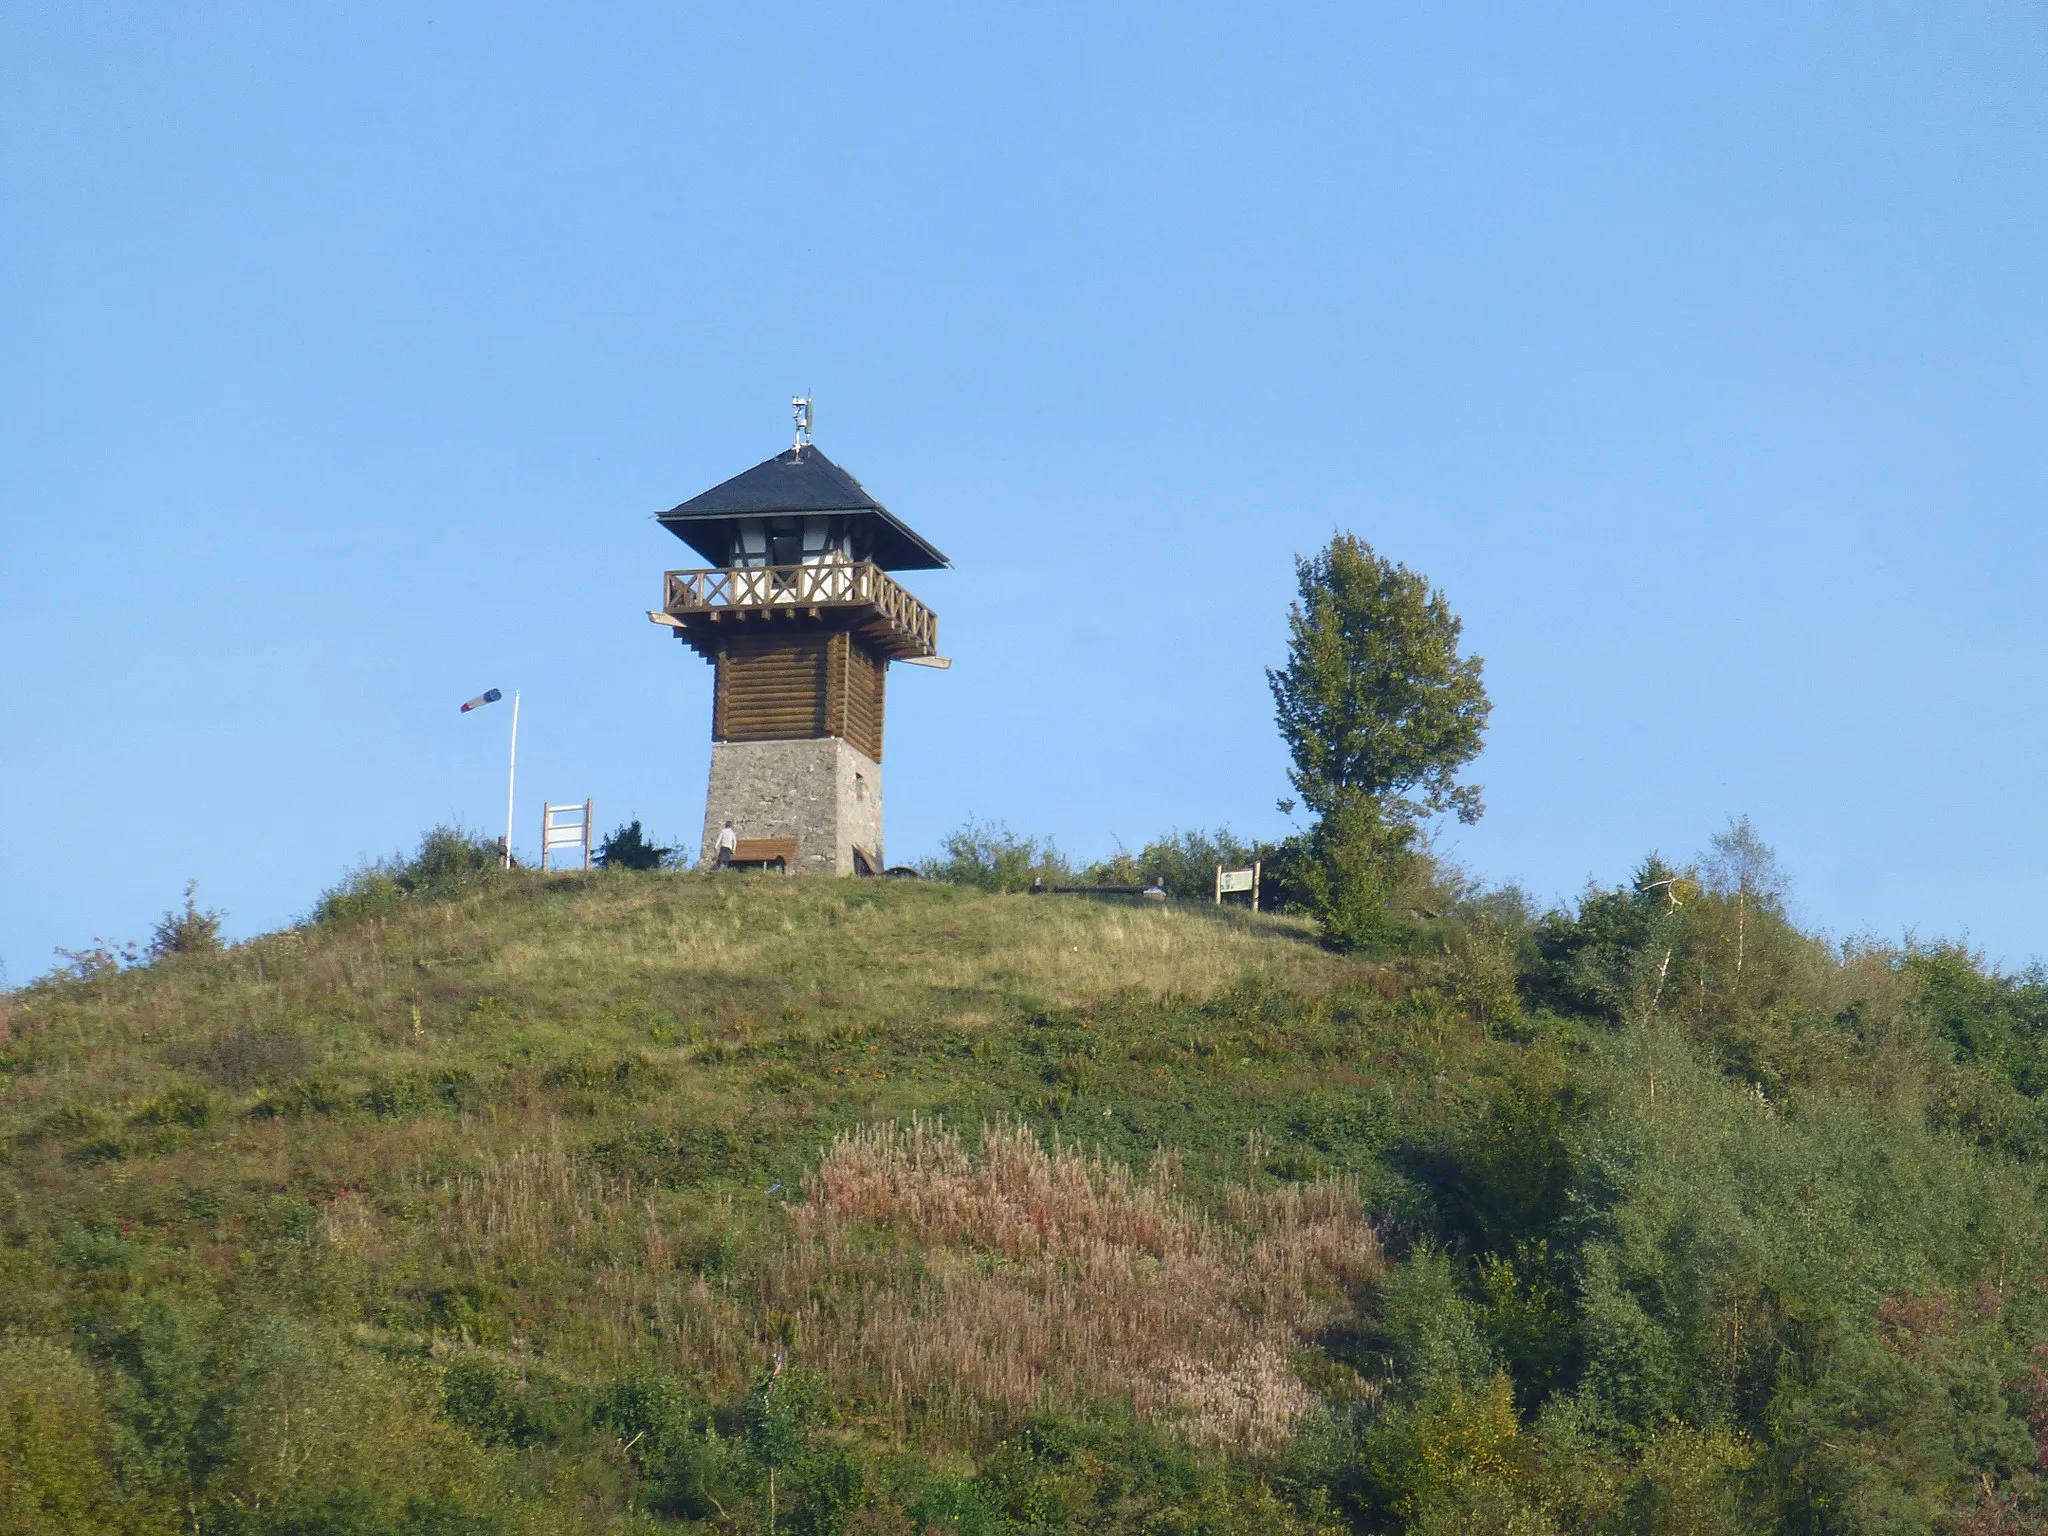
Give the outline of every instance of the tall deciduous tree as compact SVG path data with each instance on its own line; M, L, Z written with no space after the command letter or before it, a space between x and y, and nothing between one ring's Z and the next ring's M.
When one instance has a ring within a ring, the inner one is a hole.
M1282 734L1294 762L1289 778L1308 808L1325 817L1356 797L1367 799L1390 824L1411 824L1425 815L1450 811L1469 824L1482 814L1480 787L1455 783L1458 772L1478 754L1491 705L1482 682L1482 659L1459 656L1461 622L1423 576L1377 554L1364 540L1340 533L1318 555L1296 559L1299 595L1291 609L1288 665L1268 672Z
M1482 813L1480 789L1455 783L1457 774L1479 751L1490 706L1481 679L1482 661L1459 655L1460 621L1422 576L1379 556L1361 539L1342 533L1314 557L1297 559L1299 597L1291 609L1288 665L1268 672L1281 731L1294 761L1289 780L1317 819L1298 880L1305 900L1333 947L1356 950L1398 938L1388 914L1396 890L1413 863L1413 837L1422 818L1447 811L1470 823Z

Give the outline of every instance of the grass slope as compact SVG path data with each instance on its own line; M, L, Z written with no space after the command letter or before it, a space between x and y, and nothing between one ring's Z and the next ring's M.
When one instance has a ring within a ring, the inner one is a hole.
M1972 1084L1925 1035L1904 966L1801 952L1828 1004L1795 1016L1781 998L1721 1029L1661 1006L1675 950L1665 945L1655 1009L1625 1026L1534 1007L1539 985L1498 943L1383 964L1331 957L1294 921L1213 909L987 895L936 885L673 875L519 876L335 917L212 954L40 982L0 1003L0 1530L465 1531L663 1528L915 1531L1659 1530L2031 1530L2048 1403L2041 1367L2041 1191L2027 1152L1993 1144L1940 1106Z

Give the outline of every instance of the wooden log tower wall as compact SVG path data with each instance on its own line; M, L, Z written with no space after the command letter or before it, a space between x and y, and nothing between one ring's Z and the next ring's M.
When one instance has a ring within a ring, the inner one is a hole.
M717 648L712 731L715 741L741 742L836 737L845 740L876 763L882 760L885 678L885 663L847 631L735 636L721 640Z

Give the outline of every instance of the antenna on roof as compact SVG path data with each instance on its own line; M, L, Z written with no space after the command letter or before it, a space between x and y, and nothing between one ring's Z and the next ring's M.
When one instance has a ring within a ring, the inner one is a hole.
M795 429L794 451L798 452L812 440L813 402L809 393L792 398L791 403L794 417Z

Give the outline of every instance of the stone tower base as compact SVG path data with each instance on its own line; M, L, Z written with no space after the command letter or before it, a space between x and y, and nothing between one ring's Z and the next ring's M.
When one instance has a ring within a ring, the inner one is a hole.
M883 863L880 765L841 739L824 739L713 743L702 851L704 867L714 864L719 831L729 818L739 838L796 837L798 846L792 872L843 875L855 873L852 848L857 844L873 860L878 873Z

